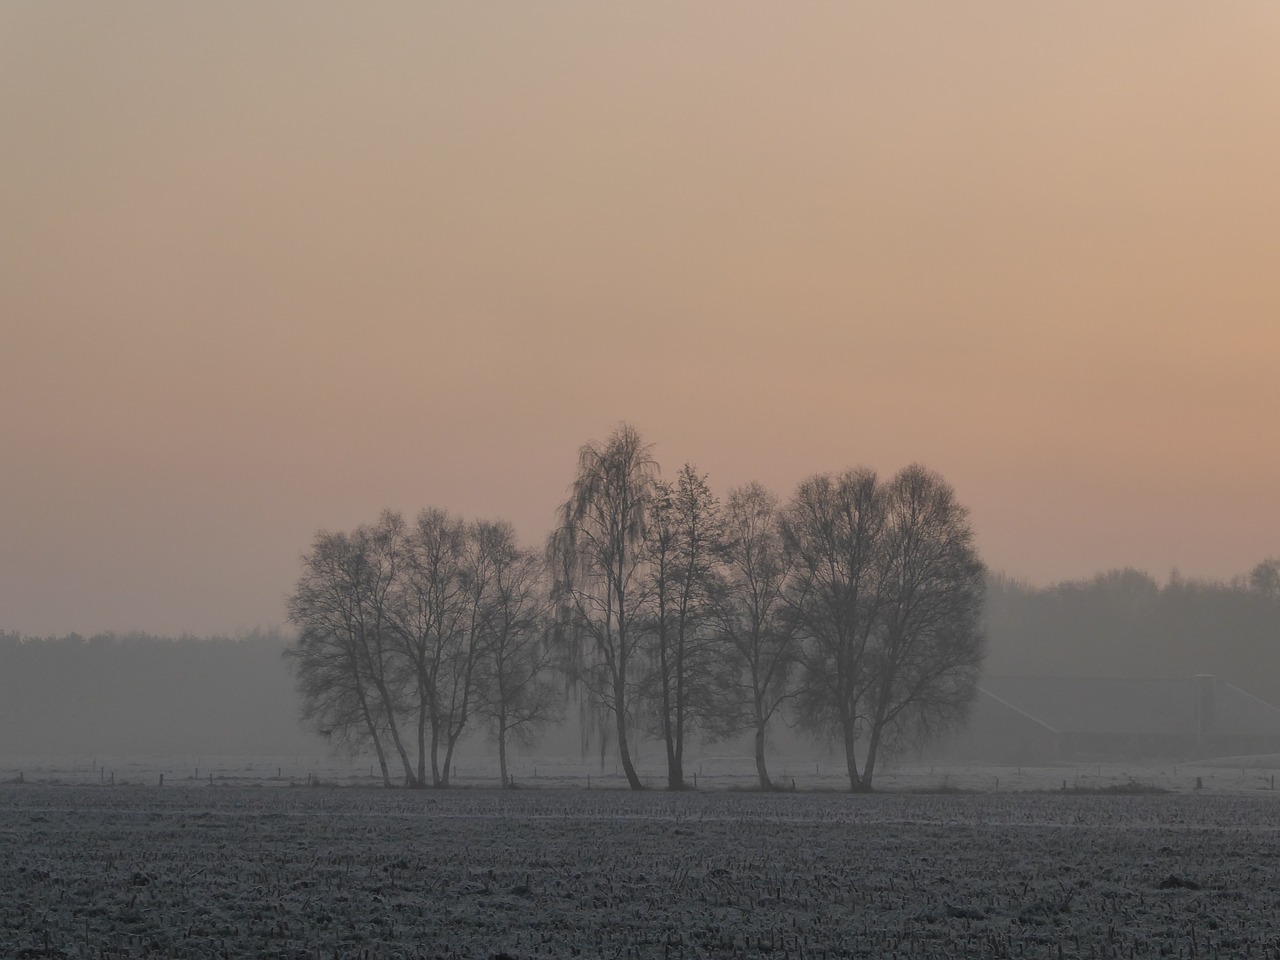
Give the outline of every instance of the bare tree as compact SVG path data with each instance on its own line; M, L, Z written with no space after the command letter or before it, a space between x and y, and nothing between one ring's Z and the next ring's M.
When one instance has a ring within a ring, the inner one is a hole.
M421 510L406 539L404 569L397 585L394 608L397 645L414 688L417 719L417 771L413 781L419 786L446 786L448 765L441 767L441 749L446 749L453 724L451 691L459 649L465 646L471 615L469 586L465 569L467 562L467 530L464 521L440 509Z
M388 753L399 755L407 786L449 786L455 750L474 713L481 676L481 657L496 630L503 632L514 662L527 662L531 653L521 632L535 601L545 603L526 573L532 561L517 547L509 524L482 522L468 524L442 510L423 510L410 529L396 512L385 511L376 525L359 527L352 535L318 533L311 553L303 558L303 574L290 601L290 619L299 629L299 640L289 652L303 699L303 714L327 735L372 744L389 786ZM525 676L510 695L503 735L536 722L540 713L530 703L542 688ZM517 556L524 565L516 578ZM503 585L502 576L520 581Z
M789 617L785 594L791 570L791 559L783 548L780 521L780 508L777 497L757 482L731 490L727 498L723 561L714 604L717 627L726 643L726 662L738 691L737 699L744 709L731 720L754 732L754 753L760 788L772 789L765 758L766 733L771 720L791 694L788 684L799 657L795 617Z
M851 791L865 790L854 748L864 723L864 698L872 679L869 660L883 600L880 547L885 523L884 499L874 471L860 469L835 476L818 474L801 482L784 515L784 540L796 574L789 601L806 641L802 686L797 700L803 724L835 735L843 744Z
M385 512L376 526L361 526L351 535L319 532L310 553L303 557L303 573L289 601L289 618L299 631L299 638L290 653L298 678L304 714L345 734L369 738L375 749L385 782L390 783L386 746L388 741L401 760L407 782L413 782L413 773L397 721L404 695L397 672L392 638L391 596L400 561L403 524L397 513Z
M914 464L898 473L886 488L882 557L883 569L881 615L870 669L874 679L868 695L868 743L862 771L863 786L869 790L880 750L889 737L906 731L926 735L964 718L973 699L984 652L984 639L980 629L986 572L976 552L966 510L958 502L951 487L940 475Z
M800 703L804 722L834 732L843 742L851 791L870 791L878 755L889 738L907 731L929 732L962 717L972 699L984 649L979 624L985 571L974 549L967 514L941 476L912 465L884 486L870 470L810 478L801 484L786 513L786 544L796 563L797 576L791 602L807 643ZM865 735L868 744L860 770L855 743Z
M630 700L634 683L633 665L643 633L637 623L646 598L647 582L644 546L658 467L636 429L624 423L604 444L589 443L581 447L577 474L568 500L562 505L559 528L550 536L549 552L556 575L554 594L564 637L573 642L568 664L596 703L613 717L617 734L619 757L631 789L643 789L634 766L627 737Z
M346 579L333 575L344 562L349 544L345 536L319 533L310 552L304 559L304 573L288 603L289 618L299 632L296 640L284 653L291 663L302 704L302 716L320 733L351 744L370 743L376 754L385 786L391 782L376 699L371 701L370 688L349 620L350 597L346 590L335 588Z
M560 718L562 693L549 676L554 661L549 634L550 601L544 559L537 554L519 547L510 524L494 524L492 591L484 618L482 654L478 669L479 712L486 720L499 749L500 781L504 788L513 784L508 771L508 744L513 738L528 745L541 725Z
M502 522L478 521L467 526L464 542L465 551L462 569L462 596L464 611L460 630L448 654L444 682L437 687L439 714L445 739L445 752L438 785L448 787L456 747L470 720L477 693L478 669L485 641L486 627L495 603L494 588L500 554L508 547L508 530Z
M653 710L656 729L665 744L669 790L684 789L683 758L687 735L696 727L712 731L725 712L723 692L715 687L724 674L716 670L715 637L710 630L713 574L723 535L723 524L719 505L703 476L686 463L673 485L657 480L649 528L652 610L647 624L652 672L645 683L647 699Z
M1280 597L1280 557L1273 556L1265 559L1253 568L1248 577L1248 587L1262 596L1275 598Z

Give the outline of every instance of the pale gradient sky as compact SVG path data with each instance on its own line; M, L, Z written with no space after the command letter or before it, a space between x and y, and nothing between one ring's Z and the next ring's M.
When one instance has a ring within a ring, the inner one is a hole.
M981 552L992 568L1041 583L1120 566L1229 578L1280 549L1280 3L1254 2L890 3L68 3L4 0L0 23L0 628L40 634L110 629L210 633L277 624L315 529L347 529L390 506L411 513L426 505L512 520L528 542L541 542L571 479L577 447L627 418L648 436L668 473L691 459L719 490L755 478L786 495L803 475L865 463L888 474L915 460L943 472L971 510Z

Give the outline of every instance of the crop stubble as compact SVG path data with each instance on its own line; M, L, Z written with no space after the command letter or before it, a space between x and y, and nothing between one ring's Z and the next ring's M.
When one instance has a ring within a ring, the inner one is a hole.
M1280 803L1272 796L875 795L554 791L428 791L11 785L0 788L0 955L19 957L416 957L983 957L1278 956L1277 855Z

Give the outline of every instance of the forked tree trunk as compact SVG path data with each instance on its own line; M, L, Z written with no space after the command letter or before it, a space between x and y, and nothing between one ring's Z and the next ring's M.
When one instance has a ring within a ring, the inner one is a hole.
M392 699L390 693L384 685L380 683L378 689L386 711L387 721L393 744L402 763L406 779L406 784L411 787L420 785L416 780L411 762L399 732L392 706Z
M461 733L462 727L460 726L457 733L449 736L447 745L441 787L448 787L453 766L453 759L456 745Z

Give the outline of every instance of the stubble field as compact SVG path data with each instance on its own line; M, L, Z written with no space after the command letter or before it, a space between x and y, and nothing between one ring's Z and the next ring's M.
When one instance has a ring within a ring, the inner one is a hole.
M1199 957L1280 956L1280 801L1275 794L877 794L706 792L633 794L613 790L425 791L322 788L99 786L24 783L0 786L0 956L11 957L772 957Z

